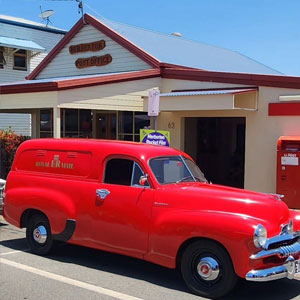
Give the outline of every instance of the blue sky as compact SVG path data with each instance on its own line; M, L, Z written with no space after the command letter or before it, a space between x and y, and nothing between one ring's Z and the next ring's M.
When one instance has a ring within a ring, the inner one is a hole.
M84 11L97 17L99 15L112 20L137 26L156 31L165 33L180 32L183 37L237 51L254 59L287 75L300 76L300 0L104 0L83 0ZM0 0L0 14L20 17L34 21L41 22L39 16L41 4L43 10L54 9L55 13L50 19L55 27L69 30L79 18L77 0Z

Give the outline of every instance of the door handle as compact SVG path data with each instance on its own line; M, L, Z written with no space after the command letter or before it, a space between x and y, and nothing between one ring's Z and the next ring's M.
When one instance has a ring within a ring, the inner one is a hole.
M110 191L106 189L97 189L96 192L96 197L102 199L100 200L104 200L107 196L108 195L110 194Z

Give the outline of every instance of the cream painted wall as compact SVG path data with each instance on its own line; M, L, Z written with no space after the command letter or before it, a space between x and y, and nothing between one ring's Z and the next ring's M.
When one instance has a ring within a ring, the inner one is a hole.
M200 89L205 89L222 88L226 88L245 87L249 87L249 85L229 84L219 83L209 82L191 81L185 80L167 79L163 79L161 88L160 92L163 93L168 93L173 91L174 90L179 90Z
M77 89L58 91L58 105L62 108L75 108L90 109L107 110L130 111L144 111L143 102L143 97L148 95L148 91L153 88L159 86L161 82L161 78L154 78L142 80L119 83L97 86Z
M17 110L20 109L43 108L51 108L57 106L57 94L56 90L51 92L44 92L17 94L0 94L0 111L7 109L13 109Z

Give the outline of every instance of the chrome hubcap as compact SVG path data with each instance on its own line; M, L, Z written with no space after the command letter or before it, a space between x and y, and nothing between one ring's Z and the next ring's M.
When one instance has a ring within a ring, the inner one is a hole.
M44 244L46 242L47 236L47 232L46 228L42 225L38 226L38 227L34 229L33 233L33 237L36 242L40 244Z
M214 259L210 257L205 257L201 259L197 266L197 271L203 280L212 281L210 280L215 280L218 276L220 272L219 266L218 262Z

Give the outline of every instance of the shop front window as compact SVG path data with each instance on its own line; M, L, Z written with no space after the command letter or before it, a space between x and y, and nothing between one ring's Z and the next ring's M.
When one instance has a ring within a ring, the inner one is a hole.
M61 135L62 137L79 138L83 138L92 137L92 117L91 110L66 109L62 109L61 124Z
M140 129L149 128L150 124L150 117L146 114L148 113L140 112L119 112L118 115L118 139L120 140L133 141L139 141Z
M40 112L40 137L42 138L53 137L53 114L52 109L41 109Z

